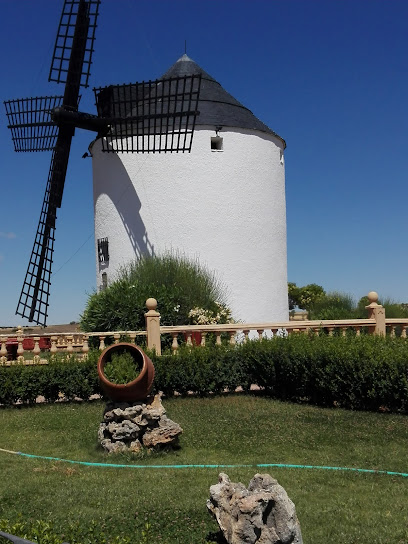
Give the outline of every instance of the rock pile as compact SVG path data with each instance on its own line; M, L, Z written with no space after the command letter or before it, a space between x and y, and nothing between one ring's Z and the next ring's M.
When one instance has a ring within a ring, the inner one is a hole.
M222 473L219 476L219 483L210 487L210 498L207 502L207 507L218 523L228 544L303 544L299 522L295 511L295 507L282 486L268 474L256 474L249 484L248 489L241 483L232 483L226 474Z
M145 400L131 403L119 403L109 402L106 406L104 413L103 420L99 426L98 437L100 443L105 450L110 453L130 451L137 452L144 447L151 449L165 445L176 445L178 437L182 432L180 425L169 419L162 404L160 394Z

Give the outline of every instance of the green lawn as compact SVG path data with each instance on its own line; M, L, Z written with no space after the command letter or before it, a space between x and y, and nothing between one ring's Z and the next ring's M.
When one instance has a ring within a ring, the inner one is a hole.
M276 463L340 466L408 472L408 420L406 416L326 409L279 402L257 396L233 395L210 398L174 398L163 401L169 416L184 428L179 450L168 453L139 456L106 456L97 446L96 435L103 408L103 403L60 404L0 409L0 448L35 454L85 461L156 465L185 464L243 464ZM134 544L140 541L147 521L151 528L144 542L205 543L218 526L207 513L205 503L221 469L207 468L164 469L102 468L25 458L0 452L0 518L16 521L19 517L52 520L61 539L70 523L77 526L80 534L92 533L93 521L98 531L104 531L111 542L115 536L127 535ZM273 468L236 468L222 469L232 480L247 483L256 472L268 472L283 485L296 506L305 544L408 544L408 477L305 469ZM83 542L93 542L89 534Z

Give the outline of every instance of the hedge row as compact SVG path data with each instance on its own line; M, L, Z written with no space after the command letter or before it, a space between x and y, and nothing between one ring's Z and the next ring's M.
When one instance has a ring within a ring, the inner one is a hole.
M180 350L178 356L166 355L159 357L152 355L156 371L154 388L168 395L178 392L184 394L190 391L200 395L220 392L226 389L233 390L240 385L247 391L252 384L258 384L265 394L279 399L308 402L322 406L340 406L351 409L408 411L408 341L400 338L384 338L371 336L351 337L340 337L292 335L290 337L250 342L232 347L228 346L198 347L190 350L186 348ZM55 361L46 366L28 366L0 367L0 403L9 404L17 401L32 402L38 395L42 395L49 401L55 400L60 392L70 399L77 397L85 399L95 393L100 393L96 370L97 353L93 352L87 362L69 361Z

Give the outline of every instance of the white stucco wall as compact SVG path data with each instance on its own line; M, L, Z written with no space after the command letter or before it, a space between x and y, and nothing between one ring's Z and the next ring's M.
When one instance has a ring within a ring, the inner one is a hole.
M95 220L95 240L108 237L110 259L107 266L97 262L97 285L102 285L102 271L108 274L108 282L113 280L119 267L141 252L162 252L172 248L198 258L211 269L217 271L219 278L229 287L230 303L235 318L248 322L288 320L287 281L285 182L282 142L273 136L243 129L225 129L218 134L223 137L223 151L211 151L210 140L216 135L212 127L196 127L191 154L124 154L102 153L99 140L92 147L93 162Z

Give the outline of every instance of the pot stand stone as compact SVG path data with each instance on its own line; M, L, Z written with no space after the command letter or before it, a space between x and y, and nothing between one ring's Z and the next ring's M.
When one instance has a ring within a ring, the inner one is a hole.
M144 447L151 449L168 445L173 446L177 444L179 435L183 432L180 425L169 419L162 404L160 395L156 395L145 400L131 403L124 402L120 403L111 402L107 403L104 413L103 420L100 424L98 432L98 441L108 453L123 452L138 452Z
M225 538L229 544L303 544L300 527L293 502L289 498L284 488L268 474L256 474L249 484L248 489L241 483L232 483L226 474L222 473L219 476L219 483L210 487L210 498L207 502L207 508L216 519Z

